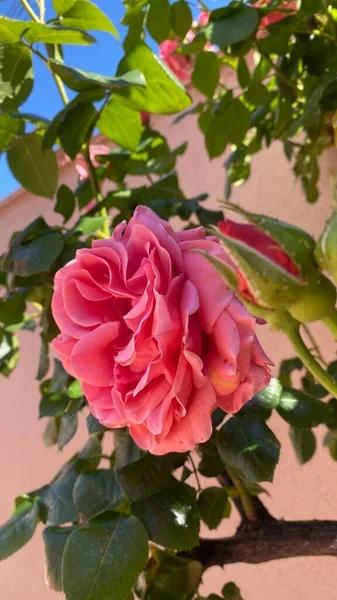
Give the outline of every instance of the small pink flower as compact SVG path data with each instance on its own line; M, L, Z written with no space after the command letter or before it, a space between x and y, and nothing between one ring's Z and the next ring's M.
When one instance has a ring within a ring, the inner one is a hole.
M269 14L262 18L260 25L260 29L265 29L272 24L280 21L287 17L290 13L275 11L271 11ZM294 1L285 1L279 5L280 8L285 9L292 9L295 13L297 8L297 3ZM253 7L259 8L259 7L268 5L271 0L259 0L251 5Z
M186 84L190 83L193 67L193 60L189 57L184 55L174 54L174 53L180 44L178 41L170 40L166 40L160 44L159 49L159 56L166 64L182 83Z
M107 154L111 152L111 150L108 146L101 144L102 145L96 144L90 144L90 158L92 163L95 168L99 167L100 163L95 159L95 156L101 154ZM83 154L78 154L75 160L75 167L79 176L79 180L84 180L88 178L89 174L87 164Z
M201 26L202 24L203 28L205 26L208 24L210 16L210 13L209 13L205 11L203 12L201 12L198 16L198 20Z
M177 233L146 206L138 206L129 223L123 222L116 227L110 239L95 240L91 248L78 250L74 259L56 273L52 303L53 314L61 333L53 342L66 370L80 381L94 416L108 428L128 427L131 435L139 446L157 455L191 450L198 443L207 441L212 433L211 414L217 406L230 413L238 411L252 396L268 384L270 377L269 362L255 335L256 321L233 294L207 259L195 250L202 250L230 264L229 258L217 240L206 236L203 227Z

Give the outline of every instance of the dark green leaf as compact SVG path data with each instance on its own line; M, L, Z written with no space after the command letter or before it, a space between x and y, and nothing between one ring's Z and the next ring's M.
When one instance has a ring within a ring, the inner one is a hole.
M284 388L278 405L277 410L281 417L291 425L298 428L305 429L310 429L324 422L329 414L328 405L316 398L302 391L291 388Z
M127 465L122 468L117 470L117 479L125 494L129 501L132 502L139 500L144 497L149 496L159 491L166 483L173 468L173 457L169 454L163 457L157 457L147 453L138 460Z
M59 450L62 450L65 445L72 439L75 434L77 430L78 421L77 414L77 408L70 410L61 416L60 426L57 443Z
M114 432L114 443L116 455L116 468L121 469L127 465L141 459L142 453L140 449L133 440L130 435L127 429L115 429Z
M26 277L36 273L47 272L61 253L64 245L63 239L61 234L55 231L51 231L36 238L32 241L21 245L15 250L12 256L14 273L22 277Z
M99 433L103 433L105 429L103 425L101 425L97 419L92 415L88 415L86 420L87 422L87 426L89 434Z
M108 104L103 109L96 125L103 135L121 147L131 151L136 149L141 139L142 125L139 112L124 106L116 96L112 96Z
M123 95L125 103L129 106L140 111L145 111L158 114L172 114L185 109L191 104L191 100L181 83L166 66L150 49L146 44L140 43L129 50L118 66L117 75L121 76L131 70L138 69L142 72L146 80L146 89L136 87L118 91Z
M49 588L59 592L63 591L61 568L63 552L67 541L70 535L74 530L74 527L68 526L70 527L47 527L43 532L43 536L45 551L45 559L46 563L45 570L46 581Z
M38 370L36 377L37 380L40 381L45 377L49 369L50 362L49 359L49 348L48 344L44 338L43 335L40 336L41 342Z
M217 487L210 487L202 491L198 499L198 507L202 519L210 529L216 529L222 521L228 501L228 494L223 488Z
M149 0L149 9L147 15L146 23L147 29L152 38L159 44L169 37L171 22L171 10L169 0Z
M242 596L241 595L240 590L237 585L233 582L228 582L222 589L222 594L225 600L243 600Z
M313 433L310 429L302 429L290 428L290 438L296 454L300 464L304 464L310 460L314 454L316 449L316 441L315 437Z
M46 130L42 139L42 143L41 145L43 153L51 149L55 143L58 135L58 131L61 123L64 118L69 111L73 109L73 107L81 105L83 103L88 103L99 101L104 97L104 89L96 89L95 91L79 93L74 99L67 104L65 108L60 111L54 118L51 122Z
M184 38L187 33L190 29L192 24L192 15L191 10L188 4L183 0L178 0L171 5L171 22L172 28L176 35L182 39Z
M143 74L138 70L130 70L121 76L115 77L108 77L94 73L75 68L57 61L53 60L50 65L54 73L60 76L66 85L71 89L78 92L90 92L104 89L116 91L120 89L132 87L141 87L145 88L146 82Z
M98 115L97 111L92 104L83 103L75 107L67 112L59 127L58 132L59 137L62 147L67 155L74 160L79 152L80 152L84 143L88 142L95 124Z
M133 516L122 516L115 513L108 513L92 520L72 533L66 544L62 564L63 585L67 600L88 600L93 597L97 600L123 600L134 584L139 573L145 568L148 558L148 548L146 532L140 522Z
M336 430L334 431L329 431L326 438L325 442L328 447L330 454L331 458L336 461L337 461L337 432Z
M146 600L190 600L199 587L202 571L202 565L197 561L183 558L175 556L171 553L155 550L153 548L152 555L156 560L153 570L148 577L150 584L146 591Z
M55 212L62 215L64 218L64 224L68 221L72 215L76 207L75 202L75 198L74 194L71 189L66 186L67 185L62 184L59 188L57 192L57 199L55 207Z
M272 377L268 386L261 391L256 394L256 397L261 405L267 409L272 409L277 407L281 396L282 390L282 386L279 380L273 377Z
M43 434L43 440L46 447L48 448L56 444L57 443L59 428L59 417L53 418L55 417L50 417L48 421L47 425Z
M43 394L39 407L39 418L55 416L63 415L66 409L69 404L69 399L67 395L63 394Z
M125 500L122 491L116 480L114 472L110 470L99 470L80 474L74 487L73 494L73 500L78 512L82 514L87 519L103 511L117 509Z
M62 13L62 25L65 27L75 28L85 30L90 30L105 31L110 33L119 38L117 30L109 18L93 3L87 0L76 0L68 10Z
M250 126L250 114L248 110L238 98L230 100L230 96L227 102L222 104L215 113L206 133L205 141L208 152L211 158L221 155L225 150L227 143L232 143L238 145L242 142Z
M15 141L7 153L7 160L12 173L22 186L34 194L47 197L51 199L55 193L58 179L58 170L56 158L54 152L48 151L43 154L41 148L41 137L35 133L31 133Z
M25 301L23 296L18 292L17 292L7 298L0 299L0 321L6 325L12 325L10 324L20 323L23 319L25 308Z
M264 422L258 419L237 416L232 418L223 425L218 434L217 442L219 453L224 463L234 469L240 476L249 481L273 481L274 471L279 458L280 446L279 442L273 433Z
M58 394L66 391L69 375L65 370L63 366L61 361L57 359L54 359L54 371L53 376L49 384L48 389L48 394Z
M224 17L217 20L211 20L205 30L207 39L221 48L243 41L251 35L257 27L258 23L258 11L254 8L240 3L235 9L228 10L226 15Z
M192 81L194 85L200 92L209 97L213 97L219 81L220 72L217 55L214 52L202 51L197 55L192 76Z
M220 475L224 472L224 465L219 455L214 456L204 455L201 460L198 467L199 471L202 476L211 478L216 477Z
M294 358L283 360L280 366L279 379L280 383L284 386L291 386L291 374L293 370L303 370L303 364L301 360L297 357Z
M245 59L244 57L240 57L238 64L237 71L237 75L239 83L242 89L244 89L249 86L251 79L250 73Z
M1 110L15 110L26 100L32 91L34 77L32 67L31 51L25 45L21 44L12 44L10 45L4 45L0 46L0 106Z
M250 85L248 89L244 95L245 100L249 103L256 106L263 105L268 103L273 99L270 93L267 89L262 83L253 81Z
M28 499L22 499L17 509L9 520L4 525L0 526L0 561L10 556L16 552L31 539L34 533L38 519L38 503L34 500Z
M132 506L132 511L143 523L152 541L169 549L174 550L186 550L198 544L199 524L198 512L194 490L185 484L178 481L172 477L169 482L161 491L154 495L136 502Z
M96 41L94 37L84 31L77 29L66 28L61 26L53 26L35 22L31 22L28 30L25 34L27 41L31 44L41 42L51 44L60 44L83 45L93 44Z

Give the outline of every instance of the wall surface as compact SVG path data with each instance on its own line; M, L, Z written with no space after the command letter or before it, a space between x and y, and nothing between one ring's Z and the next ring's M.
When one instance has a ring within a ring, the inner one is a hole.
M83 422L73 440L61 454L53 448L45 450L42 439L44 423L37 420L39 396L37 382L34 378L39 350L37 336L24 331L20 337L22 347L19 365L9 380L0 378L1 417L0 442L0 467L2 486L0 497L0 524L10 516L14 496L37 488L52 478L59 468L84 442L86 434ZM236 564L225 569L213 568L205 574L203 592L219 592L225 581L234 580L240 587L245 600L336 600L336 562L334 558L297 558L257 565ZM336 162L336 152L327 153L322 162L321 196L315 207L306 204L299 185L295 181L280 146L275 145L262 153L253 160L253 173L248 183L235 190L232 200L251 210L265 213L302 226L315 235L321 231L330 208L329 170ZM274 486L266 486L272 494L264 499L273 515L286 519L336 519L337 489L334 475L337 471L337 465L321 447L310 463L302 467L298 466L288 439L288 428L276 417L271 425L282 442L282 451ZM186 118L178 125L171 125L171 119L154 117L152 123L168 135L172 148L188 139L189 145L186 153L179 161L179 171L182 187L188 197L205 191L209 193L209 206L216 207L217 200L222 198L225 180L222 158L209 162L193 117ZM61 596L45 588L44 580L44 564L41 531L39 527L33 540L13 557L0 564L0 600L51 600ZM22 228L35 217L42 214L48 222L52 223L52 202L23 193L0 206L0 254L4 249L13 230ZM291 347L282 336L268 331L266 326L260 326L260 337L266 350L277 365L280 359L292 355ZM317 330L327 358L334 358L332 340L322 328ZM70 185L75 183L76 177L71 165L62 168L62 180ZM212 535L230 535L235 529L233 520Z

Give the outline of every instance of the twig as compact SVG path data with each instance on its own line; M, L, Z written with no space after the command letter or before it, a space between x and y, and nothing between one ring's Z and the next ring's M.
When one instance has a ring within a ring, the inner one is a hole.
M192 467L195 477L197 485L198 490L200 493L202 489L200 483L196 466L192 457L192 456L191 452L189 455L189 459L191 463Z

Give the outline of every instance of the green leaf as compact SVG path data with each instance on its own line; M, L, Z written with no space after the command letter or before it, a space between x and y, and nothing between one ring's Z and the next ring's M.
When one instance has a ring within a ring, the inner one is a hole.
M178 481L172 477L169 482L161 491L154 495L136 502L132 506L132 511L143 523L152 541L169 549L174 550L186 550L197 545L199 541L199 520L197 507L194 490L185 484Z
M232 143L238 145L242 142L250 126L250 112L238 98L230 99L230 94L224 98L224 102L221 103L215 113L211 122L206 131L205 141L207 150L211 159L224 153L227 143Z
M24 298L21 293L17 292L7 298L0 298L0 321L6 325L10 325L12 324L19 323L23 320L25 308L25 302Z
M34 533L38 519L38 503L28 498L20 502L19 506L12 516L4 525L0 526L0 561L5 559L16 552L30 540Z
M271 102L272 98L270 93L267 89L262 83L253 81L244 95L245 100L249 103L256 106L267 104Z
M53 0L53 7L55 11L58 15L62 15L62 14L70 9L76 1L77 0Z
M121 489L116 480L115 474L110 470L99 470L80 474L74 487L73 494L73 500L78 512L82 514L87 519L92 517L103 511L117 509L125 502L125 498Z
M49 588L59 592L63 591L61 568L63 552L67 541L69 537L74 530L74 527L71 526L67 527L47 527L43 532L43 536L45 551L45 572L46 582Z
M171 5L171 23L172 29L182 40L190 29L192 24L192 15L191 10L188 4L183 0L178 0Z
M31 24L24 21L9 18L0 15L0 44L15 44L19 43L22 35L25 30L29 30Z
M216 477L220 475L224 472L224 465L219 455L214 456L204 455L201 460L199 464L198 470L202 476L211 478Z
M244 416L233 417L224 424L220 430L217 439L217 444L219 453L225 464L232 468L244 479L251 481L273 481L274 471L279 458L280 444L274 434L264 422L258 419Z
M70 410L61 416L60 426L57 443L58 445L58 449L62 450L67 443L71 440L77 431L78 421L77 412L78 410L76 406L75 408Z
M181 83L158 57L154 54L146 44L140 43L129 50L118 66L117 75L121 76L131 70L137 69L142 72L146 80L146 89L136 87L118 91L123 96L125 104L139 111L145 111L158 114L172 114L185 109L191 104L191 99L184 88Z
M64 414L66 409L69 404L69 399L67 395L63 394L44 394L40 402L39 407L39 418L43 418L49 416L58 416Z
M329 409L327 404L312 396L302 391L291 388L284 388L278 405L277 410L281 417L288 423L294 427L305 429L309 429L325 422L329 415Z
M61 234L55 231L51 231L36 238L30 242L21 245L13 252L12 256L13 264L12 269L15 274L23 277L27 277L36 273L48 272L52 265L62 252L64 246L64 242Z
M101 425L97 419L92 415L88 415L86 420L87 424L87 427L89 434L99 433L103 433L105 429L103 425Z
M119 35L114 25L104 12L98 8L95 4L86 0L76 0L68 10L62 13L62 25L65 27L75 28L85 30L91 30L104 31L112 34L119 39Z
M210 487L202 491L198 499L198 507L202 519L211 530L217 528L223 519L228 501L228 494L223 488L217 487Z
M146 82L143 74L137 69L126 72L123 76L113 77L109 77L75 68L55 60L49 62L50 63L52 71L58 75L70 89L79 92L91 92L103 89L116 91L120 89L131 87L146 87Z
M67 185L62 184L59 188L57 192L57 199L55 207L55 212L62 215L64 218L64 223L66 223L71 217L75 209L76 205L75 201L75 197L71 189L66 186Z
M112 96L108 104L103 109L96 125L103 135L121 147L131 151L136 149L141 139L142 125L139 112L129 108L121 103L118 97Z
M217 55L214 52L202 51L197 55L192 76L192 82L197 89L206 96L213 97L219 81L220 72Z
M229 45L243 41L251 35L257 27L258 23L258 11L254 8L240 3L236 8L231 9L227 9L226 13L223 18L219 18L218 20L211 20L205 30L207 39L222 49Z
M40 337L41 341L41 345L39 358L38 371L36 377L37 380L40 381L45 377L49 369L50 362L49 359L49 346L45 339L43 335L41 333Z
M63 366L61 361L57 359L54 359L54 369L53 376L49 384L48 389L48 394L59 394L66 391L69 376Z
M241 595L240 590L237 585L233 582L229 582L223 586L222 591L223 592L221 592L224 598L224 600L243 600L242 596Z
M7 153L7 158L8 164L14 176L23 187L34 194L52 199L56 189L58 178L58 170L56 158L54 152L49 150L43 154L41 147L41 137L36 133L31 133L20 138L15 141Z
M310 429L304 429L290 428L290 438L295 451L297 457L300 464L304 464L310 460L314 454L316 449L316 441L315 436Z
M55 26L34 22L30 22L29 28L25 34L25 37L30 44L33 44L39 42L50 44L56 44L87 45L96 42L95 38L86 32L76 29L66 28L62 26Z
M157 492L164 487L170 475L174 465L173 456L169 454L163 457L157 457L147 453L138 460L131 463L116 471L117 479L125 494L129 501L132 502L139 500L144 497L149 496Z
M152 551L152 556L156 561L152 571L149 574L150 583L146 591L146 600L190 600L199 587L202 573L202 565L197 561L179 557L167 552L159 551L153 548Z
M80 220L76 227L76 231L80 232L84 235L88 235L100 229L103 224L106 218L102 216L91 217L87 216L83 216Z
M245 59L244 57L240 57L238 64L237 71L237 75L239 83L242 89L244 89L249 86L251 80L251 76Z
M59 137L62 147L67 155L73 160L74 160L85 142L91 137L91 133L93 129L98 115L97 111L92 104L84 103L75 107L68 111L61 123L58 132Z
M114 429L114 444L116 455L116 468L121 469L127 465L131 463L140 459L142 455L142 451L140 449L133 440L130 435L127 429Z
M148 547L146 533L141 523L133 516L122 516L115 513L108 513L95 518L72 533L67 542L64 553L62 564L63 585L67 600L123 600L134 584L139 573L145 568L148 558Z
M12 117L8 114L0 114L0 151L2 151L6 148L10 146L13 141L22 131L23 122L19 120Z
M147 12L146 25L147 29L152 38L159 44L168 38L169 36L171 24L171 10L169 0L150 0L148 14Z
M46 130L42 139L41 147L44 153L52 148L57 138L60 125L63 119L64 119L68 112L72 110L75 106L79 106L83 103L89 103L98 101L102 100L105 95L103 89L96 89L96 90L89 92L80 93L61 110L54 118L50 123ZM76 195L76 189L75 192Z
M0 109L4 111L17 109L28 97L32 91L34 78L31 54L29 48L22 44L13 44L9 45L4 45L0 46Z
M18 361L19 357L19 344L18 340L16 336L5 331L0 341L0 373L5 376L8 377L15 367Z

